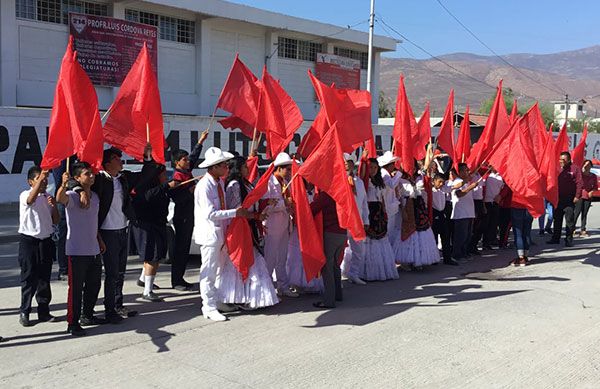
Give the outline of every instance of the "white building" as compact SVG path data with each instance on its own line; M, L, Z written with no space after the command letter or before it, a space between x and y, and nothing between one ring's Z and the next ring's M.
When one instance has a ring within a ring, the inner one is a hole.
M583 99L576 101L570 101L567 105L567 101L553 101L555 114L555 121L556 119L561 127L564 123L565 119L572 120L579 120L585 118L586 114L585 108L585 104L588 103Z
M296 101L307 121L314 119L319 107L306 71L315 69L316 53L323 52L361 60L361 89L366 87L368 33L218 0L153 0L149 1L81 0L0 0L0 184L0 202L14 201L19 190L26 184L24 176L29 166L40 162L46 139L47 126L58 72L68 39L68 12L107 16L158 26L158 76L165 121L165 135L171 147L189 148L197 140L198 131L207 125L236 52L247 66L260 77L263 64ZM395 50L397 41L383 36L375 36L372 95L379 96L380 53ZM209 143L237 148L247 148L247 140L216 125ZM100 109L105 111L115 98L119 88L96 86ZM373 120L377 120L378 100L373 98ZM298 137L290 147L297 147Z

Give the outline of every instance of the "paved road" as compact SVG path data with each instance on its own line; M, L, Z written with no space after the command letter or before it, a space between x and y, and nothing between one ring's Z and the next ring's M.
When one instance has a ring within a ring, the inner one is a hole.
M595 230L591 238L576 240L576 247L558 252L539 239L534 264L520 269L506 266L515 251L501 251L456 267L438 265L421 272L402 272L399 280L360 286L344 284L345 301L334 311L317 311L312 308L313 296L285 300L276 307L250 313L231 314L227 323L212 323L200 316L200 297L196 294L165 289L160 292L167 300L162 303L143 303L137 299L141 291L134 283L141 264L131 259L125 291L128 302L142 313L120 325L107 325L90 329L86 338L72 338L64 333L66 323L44 323L23 329L17 322L19 294L14 242L0 245L0 334L8 340L0 345L0 387L225 387L229 388L418 387L443 388L472 387L545 387L598 388L600 380L600 259L599 251L600 231ZM53 281L53 310L54 314L65 315L66 283ZM156 282L168 287L169 267L164 265ZM590 226L600 225L600 207L594 206ZM188 277L197 279L199 263L195 263Z

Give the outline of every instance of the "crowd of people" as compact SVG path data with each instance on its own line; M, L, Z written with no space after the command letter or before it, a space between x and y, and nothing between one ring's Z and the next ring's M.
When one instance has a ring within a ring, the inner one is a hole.
M206 130L192 151L177 150L172 153L173 177L169 180L165 166L152 161L152 147L146 146L142 171L136 172L124 171L121 152L113 147L103 151L102 171L95 173L86 162L71 161L66 172L51 172L60 178L55 195L46 192L50 172L34 166L28 172L29 189L20 194L19 261L21 269L21 289L20 324L30 326L33 297L37 302L37 317L40 322L57 321L50 311L52 265L56 258L59 263L59 278L68 280L67 331L75 336L85 335L85 326L109 323L116 324L137 313L124 306L123 288L131 235L140 258L145 263L136 284L143 288L141 299L151 302L163 301L155 281L159 264L167 254L167 218L169 203L174 202L174 255L171 266L171 287L180 291L191 291L195 285L184 279L192 240L200 246L202 258L199 283L203 317L215 321L228 320L224 313L234 310L253 310L278 304L281 297L295 298L304 293L321 294L321 299L313 304L317 308L332 309L342 298L341 275L354 284L397 279L400 271L420 270L440 262L453 266L484 251L507 247L509 231L513 229L516 257L510 265L523 266L528 265L533 217L492 166L484 165L476 171L429 148L425 159L417 163L413 173L397 169L398 158L388 151L379 156L344 154L348 178L366 234L366 240L356 241L339 224L335 200L306 181L306 189L313 214L322 214L325 263L319 277L307 282L296 224L293 197L289 188L292 180L304 178L292 176L293 157L283 152L275 157L266 193L260 200L248 207L242 205L256 183L249 180L250 170L245 157L210 146L200 161ZM587 159L581 168L572 164L569 152L560 155L561 172L558 178L559 202L539 219L540 235L550 233L550 244L559 244L565 220L564 245L572 247L576 220L581 217L580 236L587 236L586 224L591 198L598 189L596 177L591 173L592 162ZM247 218L251 230L254 258L247 277L243 278L231 259L226 242L226 230L234 217ZM96 316L95 308L102 285L104 271L104 317ZM197 166L207 170L198 181L191 173Z

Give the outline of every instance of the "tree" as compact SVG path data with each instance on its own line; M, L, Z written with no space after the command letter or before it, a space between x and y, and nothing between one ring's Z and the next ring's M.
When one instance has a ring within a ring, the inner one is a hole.
M577 120L573 119L569 121L568 131L570 132L581 133L583 130L584 122L587 122L588 126L588 131L591 133L600 133L600 122L596 121L592 122L589 121L589 117ZM555 126L557 132L560 129Z
M392 103L390 98L386 96L384 92L380 90L379 95L379 100L378 98L379 106L379 110L378 117L383 118L390 118L394 117L394 111L392 107Z
M552 105L543 103L540 103L539 107L546 126L547 125L554 121L555 113ZM514 91L510 88L503 88L503 95L507 111L510 115L514 103L515 95ZM480 106L479 112L486 115L490 113L496 94L494 93L491 97L483 101ZM518 106L518 112L521 116L528 111L535 102L530 102L530 103Z

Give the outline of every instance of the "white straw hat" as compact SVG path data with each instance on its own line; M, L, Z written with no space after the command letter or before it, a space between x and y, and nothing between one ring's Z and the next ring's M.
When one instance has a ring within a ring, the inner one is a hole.
M201 168L207 168L229 160L235 156L229 152L225 152L220 149L216 147L211 147L206 150L205 155L205 160L198 166Z

